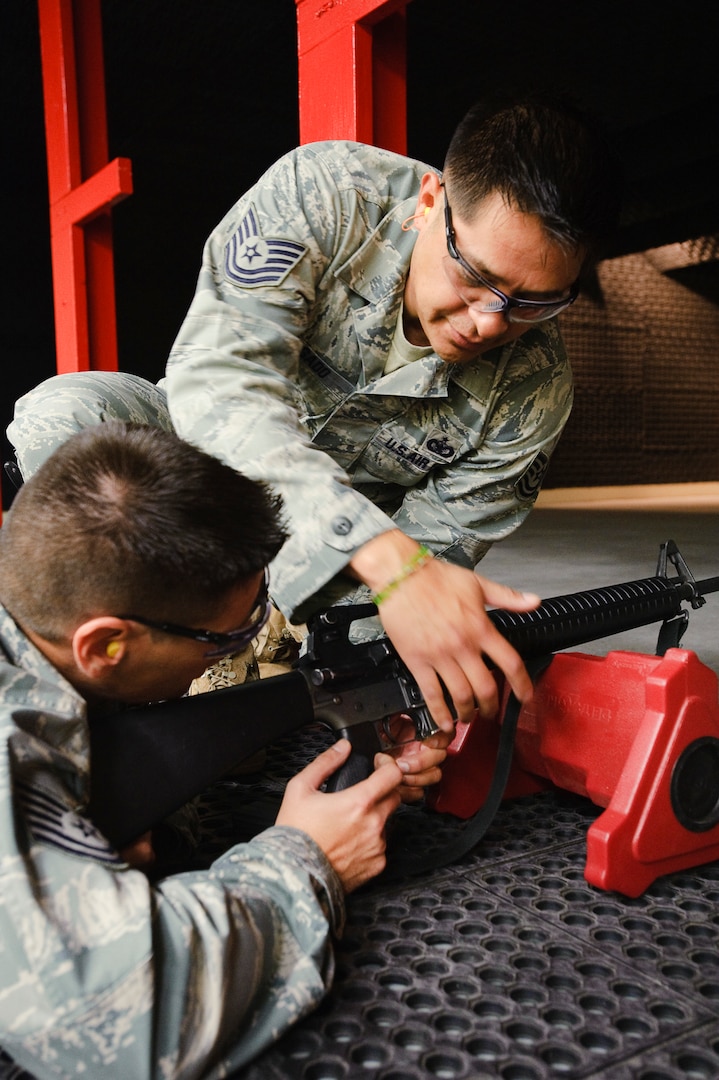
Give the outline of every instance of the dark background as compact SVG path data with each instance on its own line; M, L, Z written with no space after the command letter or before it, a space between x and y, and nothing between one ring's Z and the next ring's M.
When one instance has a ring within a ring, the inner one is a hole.
M203 242L208 232L247 186L276 158L298 142L295 3L288 0L104 0L103 13L110 155L132 158L135 193L113 211L120 367L156 379L162 375L165 358L192 296ZM608 3L460 0L413 0L408 5L408 148L411 155L440 165L449 135L466 108L488 90L514 85L566 89L605 120L623 159L627 178L626 212L612 253L623 254L719 232L719 82L716 59L719 5L713 0L662 7L648 0L618 0ZM0 332L3 368L0 427L3 437L16 397L55 371L43 110L37 12L34 0L4 0L0 7L3 149L2 185L4 278ZM715 260L679 272L692 278L692 287L714 298L719 290Z

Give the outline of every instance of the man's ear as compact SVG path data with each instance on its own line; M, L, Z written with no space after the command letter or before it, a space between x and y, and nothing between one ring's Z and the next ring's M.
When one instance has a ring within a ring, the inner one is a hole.
M74 632L72 640L73 655L76 666L89 678L96 680L112 672L122 661L127 651L129 635L129 626L128 621L109 616L102 616L84 622Z
M420 189L417 202L416 212L418 220L425 222L436 204L441 192L441 179L435 172L429 172L423 175L420 185Z

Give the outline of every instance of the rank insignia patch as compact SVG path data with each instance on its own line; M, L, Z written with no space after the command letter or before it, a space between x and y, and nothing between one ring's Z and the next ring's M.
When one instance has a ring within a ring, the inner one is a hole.
M254 209L252 206L227 244L225 252L225 273L230 280L244 287L253 287L278 285L295 266L306 250L303 245L283 238L265 238L261 236Z
M109 864L119 864L122 860L90 820L68 808L54 796L18 780L17 793L30 830L35 840L61 849L71 854L93 858Z
M514 484L514 489L519 499L525 501L534 498L539 490L549 465L549 456L541 450Z
M460 444L450 440L439 428L429 434L424 443L423 448L443 463L448 463L454 460L460 448Z

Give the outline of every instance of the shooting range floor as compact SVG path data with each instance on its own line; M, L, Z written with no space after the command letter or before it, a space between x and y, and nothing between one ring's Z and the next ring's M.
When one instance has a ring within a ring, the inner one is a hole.
M505 800L478 845L453 865L398 880L385 876L349 897L346 930L336 949L336 973L332 990L321 1006L234 1080L579 1080L717 1080L719 1076L719 860L659 877L638 898L598 888L585 880L589 831L604 810L581 795L551 787L541 793ZM719 506L681 510L537 509L516 535L491 551L480 568L489 577L551 596L654 576L661 541L674 539L696 580L719 574ZM206 798L207 856L257 831L273 820L286 780L330 741L322 729L316 726L271 748L262 773L215 785ZM408 806L397 813L389 835L390 859L395 846L441 856L463 826L459 819ZM714 672L719 672L719 595L715 593L700 610L692 611L683 646ZM614 649L654 654L658 625L601 640L577 650L601 656ZM664 838L662 822L647 827L660 846ZM719 825L708 838L719 843Z
M584 797L556 789L503 802L485 838L457 864L400 881L372 883L349 898L347 928L338 948L335 984L325 1003L239 1076L244 1080L354 1080L604 1078L615 1080L716 1080L719 1076L719 861L660 877L637 899L591 886L584 878L588 830L603 810ZM660 542L673 538L697 580L719 574L719 514L714 510L698 512L537 509L517 535L494 549L481 566L486 575L550 596L654 575ZM719 671L719 592L692 614L683 644L715 671ZM408 807L399 814L419 850L441 850L453 828L440 815ZM271 751L266 772L253 791L259 807L297 766L297 751L284 743ZM599 656L614 648L654 653L658 626L582 647ZM252 784L224 793L231 812L219 811L225 829L252 809ZM302 753L311 757L323 739L310 732Z

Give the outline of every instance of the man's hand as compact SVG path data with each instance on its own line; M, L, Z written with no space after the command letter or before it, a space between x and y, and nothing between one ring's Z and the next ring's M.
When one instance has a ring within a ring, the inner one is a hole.
M443 692L444 685L453 702L459 721L470 722L477 709L481 717L492 718L498 710L498 688L487 659L503 674L517 698L524 703L532 697L532 683L520 656L488 618L486 607L496 607L522 612L534 609L541 602L538 596L517 591L479 576L472 571L437 559L430 559L408 576L382 601L379 612L385 631L399 654L415 678L433 719L444 731L451 732L454 722ZM397 575L418 550L418 545L398 530L392 530L365 544L353 558L349 568L375 592Z
M385 827L388 819L400 804L399 788L404 775L401 767L387 754L378 754L375 759L375 771L366 779L340 792L326 793L319 790L322 784L348 760L351 748L349 741L343 738L321 754L289 782L275 824L299 828L309 835L322 849L338 875L345 890L349 893L380 873L386 865Z
M122 848L120 852L121 857L133 868L147 871L156 861L156 856L153 845L152 831L148 831L129 844Z
M452 740L453 733L441 731L421 741L416 740L414 736L415 730L412 720L404 716L392 717L389 726L389 735L396 745L387 751L397 762L404 775L399 791L403 803L414 803L422 800L425 787L438 783L441 778L441 766L447 755L446 749Z

